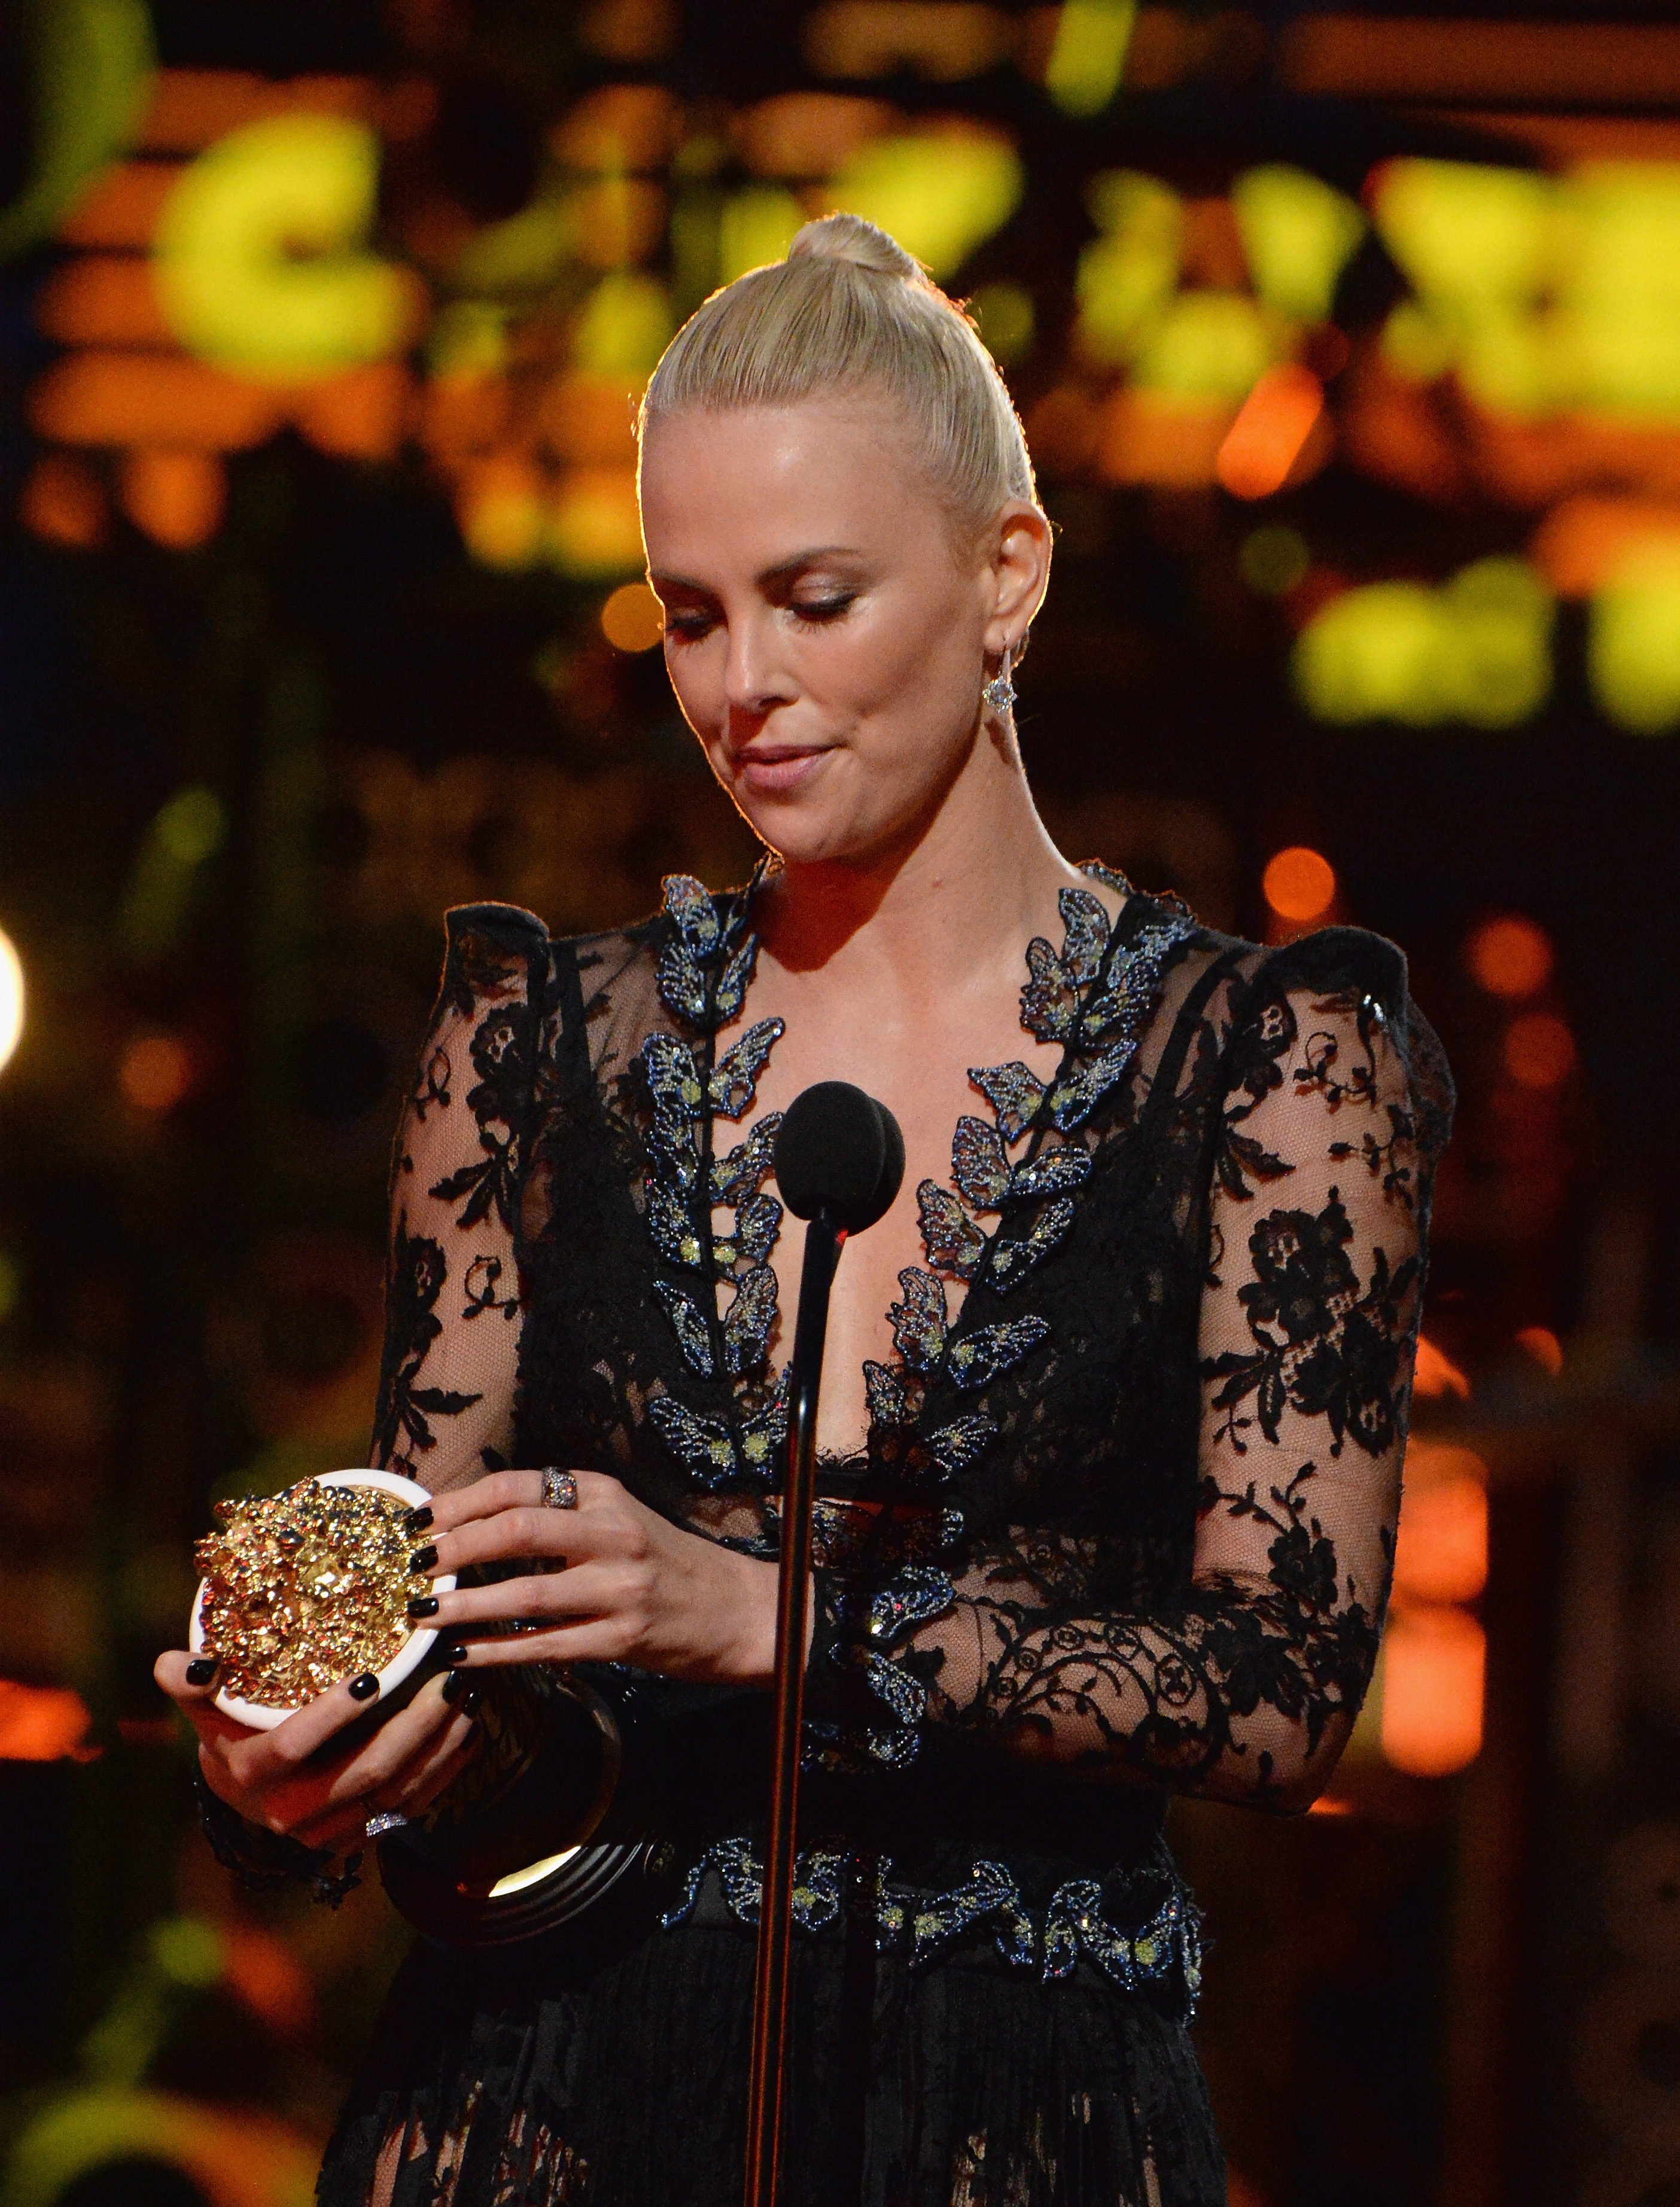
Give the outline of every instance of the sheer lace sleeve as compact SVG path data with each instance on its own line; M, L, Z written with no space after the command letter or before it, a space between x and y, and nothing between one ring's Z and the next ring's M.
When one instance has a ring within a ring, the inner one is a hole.
M874 1589L826 1584L812 1678L818 1717L867 1684L875 1704L870 1749L878 1761L906 1761L930 1726L951 1726L1007 1753L1085 1773L1288 1809L1306 1806L1324 1787L1351 1729L1374 1666L1393 1557L1432 1163L1444 1135L1450 1090L1432 1038L1404 999L1310 985L1328 956L1282 952L1264 966L1223 1046L1224 1107L1213 1164L1199 1334L1202 1403L1197 1536L1189 1585L1139 1612L1104 1610L1080 1603L1079 1543L1023 1529L972 1551L959 1576L913 1567Z
M530 1139L537 1034L548 945L540 921L511 907L476 906L451 912L442 989L393 1151L386 1335L374 1431L374 1463L414 1478L433 1492L464 1485L508 1461L523 1316L515 1236Z

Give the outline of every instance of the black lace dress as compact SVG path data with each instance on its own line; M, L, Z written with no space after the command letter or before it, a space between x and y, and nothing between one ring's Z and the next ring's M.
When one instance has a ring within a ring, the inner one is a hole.
M825 1468L797 1912L791 2202L828 2207L1208 2207L1224 2198L1223 2164L1187 2028L1199 1981L1198 1918L1161 1836L1171 1791L1288 1810L1312 1799L1346 1740L1372 1669L1390 1572L1432 1174L1450 1122L1450 1082L1390 944L1338 929L1270 951L1211 934L1162 901L1063 893L1064 942L1029 945L1023 1026L1062 1054L1048 1085L1022 1062L975 1069L948 1183L918 1189L926 1264L902 1273L893 1361L870 1366L868 1455ZM378 1459L441 1490L506 1463L594 1467L695 1530L773 1555L784 1408L773 1247L782 1220L755 1088L782 1026L739 1026L753 967L752 891L720 897L676 879L650 923L565 942L507 906L456 911L435 1023L397 1147L389 1333L378 1422ZM472 1954L421 1941L405 1966L322 2174L325 2207L359 2204L396 2138L395 2207L730 2207L740 2198L766 1695L654 1683L666 1700L661 1813L667 1875L644 1901L519 1949Z

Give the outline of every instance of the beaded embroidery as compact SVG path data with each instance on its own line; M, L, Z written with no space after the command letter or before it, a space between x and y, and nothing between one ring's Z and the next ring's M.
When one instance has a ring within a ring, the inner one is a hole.
M912 1969L924 1969L960 1945L989 1934L1001 1959L1012 1969L1037 1971L1045 1984L1070 1977L1083 1954L1128 1993L1163 1985L1179 1991L1187 2017L1193 2014L1203 1973L1199 1912L1176 1880L1151 1916L1133 1929L1122 1928L1105 1911L1102 1886L1095 1880L1073 1880L1055 1890L1037 1925L1013 1875L1003 1864L986 1857L972 1863L964 1883L948 1892L930 1893L892 1882L892 1860L875 1858L856 1863L871 1887L876 1948L882 1953L906 1951ZM739 1923L756 1929L761 1917L762 1876L758 1857L749 1840L733 1837L712 1844L691 1865L677 1902L661 1921L670 1930L691 1917L708 1875L714 1875L729 1912ZM854 1861L843 1849L817 1848L796 1856L792 1911L794 1923L807 1934L828 1931L843 1920L845 1884Z

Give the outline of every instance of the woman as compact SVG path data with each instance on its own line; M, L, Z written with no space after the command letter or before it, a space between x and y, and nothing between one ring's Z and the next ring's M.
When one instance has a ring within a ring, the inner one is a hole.
M852 1080L896 1114L909 1160L900 1199L841 1259L822 1383L822 1534L808 1683L789 2199L886 2207L1199 2206L1223 2198L1222 2163L1186 2027L1198 1980L1196 1919L1160 1835L1173 1790L1287 1811L1311 1803L1336 1765L1372 1672L1390 1574L1431 1176L1450 1107L1446 1073L1390 945L1338 930L1270 952L1217 936L1098 865L1069 866L1039 824L1021 769L1009 677L1047 583L1050 536L1004 386L970 327L890 239L852 217L829 217L702 307L667 351L643 405L641 489L650 578L665 607L670 678L715 775L774 857L739 894L673 880L655 920L573 942L505 906L456 911L436 1023L398 1145L379 1461L424 1480L420 1575L499 1565L500 1582L416 1600L454 1641L454 1669L363 1746L298 1767L360 1706L353 1681L260 1739L235 1735L172 1656L158 1670L201 1730L204 1777L247 1857L276 1832L325 1850L351 1844L371 1812L421 1809L470 1755L472 1694L509 1662L612 1660L647 1674L666 1714L658 1818L673 1866L645 1908L488 1959L421 1942L328 2156L322 2200L704 2206L738 2199L763 1773L760 1731L773 1659L781 1380L803 1238L769 1177L775 1115L813 1080Z

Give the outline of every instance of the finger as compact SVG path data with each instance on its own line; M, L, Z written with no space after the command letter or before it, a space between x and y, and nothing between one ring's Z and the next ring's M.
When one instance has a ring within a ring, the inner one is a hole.
M445 1697L445 1679L438 1678L428 1680L405 1706L388 1717L371 1737L331 1770L323 1809L334 1809L345 1801L365 1801L370 1795L384 1792L410 1761L453 1724L457 1711Z
M609 1528L599 1507L589 1513L581 1502L577 1511L556 1511L539 1503L513 1505L451 1531L435 1531L412 1553L410 1567L417 1581L458 1573L469 1566L512 1558L561 1560L592 1552Z
M451 1532L463 1526L514 1508L543 1506L543 1474L537 1470L508 1470L488 1474L464 1487L436 1496L409 1514L408 1527L418 1535ZM618 1482L597 1480L596 1474L577 1473L580 1498L586 1481L611 1485Z
M449 1721L416 1751L373 1782L348 1793L336 1787L333 1797L296 1828L296 1835L313 1845L351 1849L366 1843L366 1825L370 1817L392 1809L412 1817L428 1804L478 1749L481 1731L463 1708L445 1709Z
M622 1567L602 1560L580 1562L555 1573L499 1581L489 1586L457 1589L437 1597L439 1606L434 1622L439 1631L469 1634L493 1624L527 1619L573 1619L623 1606L629 1593Z
M298 1708L272 1731L254 1737L243 1752L252 1776L260 1782L271 1782L296 1771L350 1722L378 1706L379 1682L375 1673L366 1672L340 1682Z
M633 1621L622 1615L610 1613L533 1631L473 1639L462 1642L457 1668L469 1672L537 1662L625 1662L636 1660L640 1642Z
M167 1650L154 1663L154 1680L175 1702L180 1714L191 1724L202 1743L242 1742L257 1737L252 1729L236 1721L215 1706L214 1697L221 1684L219 1666L213 1658L190 1655L184 1651Z

